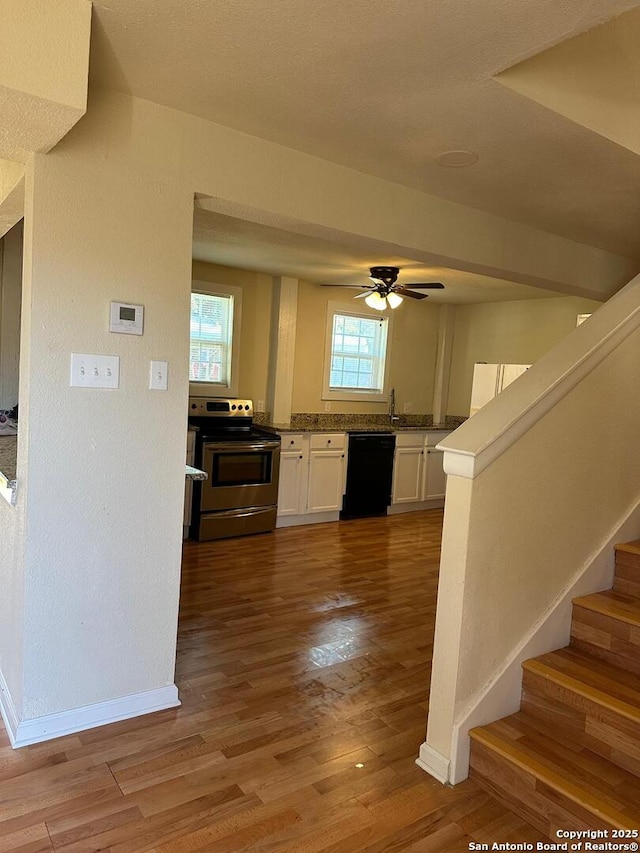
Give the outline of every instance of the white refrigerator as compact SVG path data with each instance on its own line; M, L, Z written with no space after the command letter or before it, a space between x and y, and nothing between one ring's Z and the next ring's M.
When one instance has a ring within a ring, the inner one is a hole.
M474 369L471 398L470 415L472 415L528 369L532 365L510 364L498 364L476 363Z

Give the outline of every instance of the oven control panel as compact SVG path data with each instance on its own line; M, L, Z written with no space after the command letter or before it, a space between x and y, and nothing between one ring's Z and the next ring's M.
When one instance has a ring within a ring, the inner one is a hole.
M252 418L253 414L253 404L251 400L242 399L189 397L189 417L221 417Z

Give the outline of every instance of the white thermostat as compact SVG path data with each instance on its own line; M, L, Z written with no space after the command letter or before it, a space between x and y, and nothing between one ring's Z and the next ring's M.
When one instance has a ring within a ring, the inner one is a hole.
M110 312L110 332L138 335L143 335L143 328L144 306L116 302L112 302Z

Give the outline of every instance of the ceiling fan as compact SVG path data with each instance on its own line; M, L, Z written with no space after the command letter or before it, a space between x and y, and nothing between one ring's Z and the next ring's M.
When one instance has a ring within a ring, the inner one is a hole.
M371 266L370 271L370 278L373 284L353 285L337 285L329 284L321 286L337 286L363 289L365 292L359 294L353 298L364 298L367 305L372 308L382 311L388 307L395 308L401 304L404 297L421 300L427 298L428 294L416 293L411 289L444 289L444 285L440 282L396 284L400 270L398 267L386 266Z

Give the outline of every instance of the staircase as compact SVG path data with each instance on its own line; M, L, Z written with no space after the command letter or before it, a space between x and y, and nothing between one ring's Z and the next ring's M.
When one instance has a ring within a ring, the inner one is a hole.
M524 662L521 711L494 723L471 730L471 777L505 804L555 841L557 829L640 829L640 540L616 547L616 569L613 590L574 599L570 646Z

